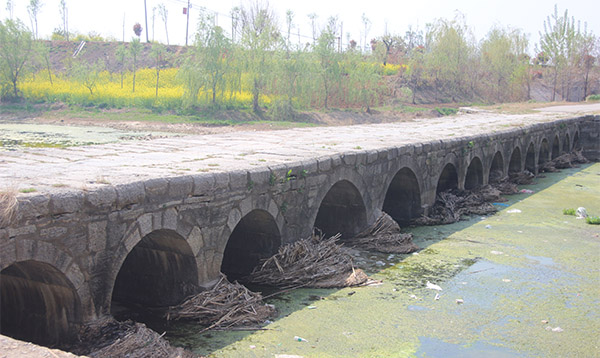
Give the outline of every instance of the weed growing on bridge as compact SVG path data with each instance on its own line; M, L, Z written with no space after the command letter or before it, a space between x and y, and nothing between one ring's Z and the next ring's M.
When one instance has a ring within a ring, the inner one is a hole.
M4 227L8 225L12 219L15 213L18 206L18 201L16 197L16 191L13 189L8 189L0 192L0 227Z

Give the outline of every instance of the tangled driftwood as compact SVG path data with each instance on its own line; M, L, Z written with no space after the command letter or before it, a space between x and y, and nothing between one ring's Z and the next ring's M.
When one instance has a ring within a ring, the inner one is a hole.
M340 236L339 234L326 239L318 232L309 237L280 247L278 253L263 261L247 278L248 282L277 287L293 287L297 286L314 287L343 287L359 285L364 283L369 279L362 270L354 268L352 258L343 246L336 242Z
M561 155L550 161L544 163L540 169L540 172L556 172L563 169L574 167L578 164L584 164L590 162L582 155L582 150L577 150L579 151L575 151Z
M492 187L487 186L475 191L452 189L439 193L429 215L414 220L415 225L432 225L449 224L459 221L465 215L486 215L498 211L489 201L497 201L500 192Z
M225 329L235 326L257 326L276 314L274 306L265 304L260 293L251 291L237 282L231 283L222 274L220 280L213 288L188 298L177 306L170 307L166 315L167 320L194 320L212 329L217 328Z
M420 249L412 242L413 236L411 233L402 233L399 225L393 218L383 211L382 214L372 226L357 235L351 239L343 242L347 245L357 247L367 250L372 250L387 253L397 253L402 254L411 253Z
M172 347L169 343L163 336L148 328L143 324L130 321L120 322L111 317L105 317L90 323L83 327L80 333L80 343L75 347L70 350L77 354L84 354L92 358L98 357L131 358L144 358L148 357L163 358L190 358L198 356L181 348Z

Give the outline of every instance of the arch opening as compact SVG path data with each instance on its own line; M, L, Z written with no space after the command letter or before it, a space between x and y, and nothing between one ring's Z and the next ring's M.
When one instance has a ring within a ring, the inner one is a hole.
M131 250L122 265L115 281L111 301L126 304L135 304L152 307L161 307L178 304L185 298L199 290L198 281L198 276L196 260L189 245L184 238L174 231L161 229L154 231L143 237L141 241Z
M574 136L573 141L573 150L578 150L582 149L581 147L579 135L579 132L577 131Z
M488 183L497 183L503 178L504 174L504 161L502 155L499 150L494 156L491 165L489 175Z
M535 163L535 150L534 145L532 142L527 149L525 165L525 169L531 172L531 173L535 173L536 166Z
M266 211L259 209L255 209L242 218L229 237L225 250L221 266L221 272L227 275L229 280L241 279L245 276L251 273L254 268L258 265L261 259L267 258L276 253L281 244L281 237L277 224L271 214Z
M458 178L457 171L455 167L452 163L447 163L443 169L438 180L436 190L436 194L447 190L454 189L458 188Z
M570 137L568 133L565 136L565 138L563 146L563 153L568 153L571 151L570 142Z
M353 184L346 180L341 180L331 187L323 199L320 206L315 220L314 227L319 228L325 236L332 236L338 233L342 235L341 239L350 239L366 227L367 221L366 209L360 192Z
M508 169L509 173L516 173L521 172L521 163L522 161L521 156L521 152L519 147L516 147L513 151L510 158L509 167Z
M558 135L556 135L553 141L551 155L551 159L553 159L557 158L560 154L560 143Z
M540 148L538 160L538 165L541 165L545 163L549 160L550 156L550 150L548 140L544 138L541 143Z
M82 323L82 310L79 296L70 281L65 275L52 265L36 261L29 260L15 263L7 267L0 272L0 321L0 333L18 339L28 341L47 346L54 346L64 344L74 339Z
M474 157L471 162L467 170L464 188L468 190L474 189L483 185L483 167L481 161L478 157Z
M420 216L422 211L421 206L421 196L417 177L411 169L405 167L398 171L392 180L389 186L384 200L383 209L388 214L401 225L408 224L412 219Z

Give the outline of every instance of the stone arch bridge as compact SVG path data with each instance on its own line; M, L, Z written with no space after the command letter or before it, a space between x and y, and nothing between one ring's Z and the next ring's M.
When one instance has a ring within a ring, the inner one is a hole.
M210 285L222 271L233 277L245 274L262 258L273 254L280 245L309 236L314 226L321 228L326 234L342 233L342 237L350 237L371 223L385 210L402 224L428 211L439 191L450 188L471 188L488 183L492 178L527 169L535 173L544 162L576 148L584 148L587 157L598 160L600 152L599 137L600 117L586 116L477 135L368 150L356 150L279 165L218 173L203 173L137 181L119 185L105 185L93 190L73 190L52 194L32 194L19 197L18 210L11 220L0 225L1 314L3 334L44 344L53 344L72 336L80 324L110 313L112 301L131 302L151 306L174 305L186 296Z

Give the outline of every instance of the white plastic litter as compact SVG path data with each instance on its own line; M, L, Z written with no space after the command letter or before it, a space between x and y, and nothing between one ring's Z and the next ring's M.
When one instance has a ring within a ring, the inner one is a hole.
M588 216L586 208L582 207L578 207L576 211L576 215L577 219L583 219L587 217Z
M443 289L438 285L434 284L428 281L427 280L426 287L426 288L440 291Z
M518 209L510 209L512 210L508 210L507 213L521 213L522 211Z

